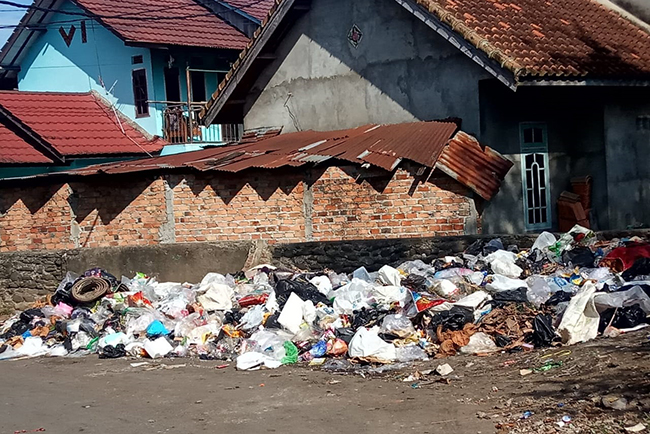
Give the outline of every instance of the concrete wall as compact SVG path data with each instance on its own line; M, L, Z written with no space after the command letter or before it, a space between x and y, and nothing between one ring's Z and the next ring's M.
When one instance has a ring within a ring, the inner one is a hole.
M647 0L610 0L615 4L621 7L626 10L632 14L636 17L650 24L650 2Z
M645 89L627 89L620 92L607 103L604 110L604 121L608 183L609 213L611 227L620 228L641 226L646 227L650 226L650 167L647 162L650 151L650 92Z
M21 64L21 70L18 76L18 89L26 91L46 91L81 92L95 90L110 101L114 103L117 109L136 122L151 134L161 134L161 114L157 112L155 107L151 106L149 116L136 119L131 74L131 70L144 68L147 74L148 92L151 99L156 97L154 90L150 52L148 48L128 47L115 35L94 20L84 19L87 31L87 43L82 42L81 19L70 15L57 13L52 16L52 22L65 22L59 25L49 24L46 32L40 35ZM73 24L76 29L69 47L59 32L59 27L63 27L68 35ZM80 12L79 8L66 1L61 9L70 12ZM143 55L143 64L133 65L131 58L136 55Z
M484 70L395 2L382 0L314 0L310 11L299 20L284 38L277 50L278 58L261 75L251 91L245 110L245 127L284 126L284 132L309 129L333 130L373 123L396 123L409 121L439 119L453 116L463 118L463 130L471 134L479 134L479 117L478 80L489 76ZM355 23L364 35L358 47L354 48L346 38Z
M611 208L608 204L608 168L605 155L605 140L603 126L603 107L608 96L601 88L573 87L562 86L554 87L521 87L514 93L499 83L485 81L481 83L481 142L499 151L515 163L506 178L499 192L487 205L483 213L483 233L525 233L524 212L520 152L519 126L521 122L542 122L547 123L553 229L557 227L557 200L562 191L571 190L570 178L589 175L593 177L592 204L592 222L595 228L600 230L621 227L616 224L610 224L608 212Z

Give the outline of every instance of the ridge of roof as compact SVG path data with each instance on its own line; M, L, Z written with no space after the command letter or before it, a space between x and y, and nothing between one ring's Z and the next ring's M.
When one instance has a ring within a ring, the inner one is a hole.
M219 109L212 108L224 92L228 92L227 87L232 85L233 77L243 68L247 69L254 58L261 50L260 44L264 44L263 36L272 34L278 26L272 24L282 20L293 4L295 0L274 0L273 4L269 9L268 13L254 33L246 47L240 52L238 57L232 66L206 104L199 113L199 119L201 123L210 124L216 115L215 111Z

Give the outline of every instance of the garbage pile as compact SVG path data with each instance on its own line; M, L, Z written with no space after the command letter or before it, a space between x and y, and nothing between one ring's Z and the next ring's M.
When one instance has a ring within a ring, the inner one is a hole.
M78 277L69 273L53 295L0 324L0 359L41 356L81 356L96 352L100 358L137 357L195 357L211 360L236 360L237 369L277 368L282 365L302 362L335 370L350 364L392 364L452 356L458 353L487 354L499 351L516 352L554 345L569 345L593 339L599 334L611 337L647 326L650 309L650 244L641 239L599 241L593 232L578 225L558 239L550 233L542 233L530 250L521 251L515 246L504 246L500 239L475 241L462 255L441 257L429 264L419 260L405 262L396 268L386 265L372 273L361 267L349 275L330 271L310 272L263 265L233 275L207 274L199 284L160 282L139 272L135 277L118 279L103 269L92 269Z

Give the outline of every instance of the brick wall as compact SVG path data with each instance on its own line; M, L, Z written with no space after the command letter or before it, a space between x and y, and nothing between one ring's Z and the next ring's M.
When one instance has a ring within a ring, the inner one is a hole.
M15 188L0 187L0 251L146 245L214 241L264 240L270 243L312 241L458 235L475 232L478 224L469 190L446 175L435 173L416 174L410 169L400 169L393 174L354 167L331 167L306 171L301 169L268 171L254 170L233 174L215 172L165 175L160 178L138 174L84 179L57 186L27 185Z

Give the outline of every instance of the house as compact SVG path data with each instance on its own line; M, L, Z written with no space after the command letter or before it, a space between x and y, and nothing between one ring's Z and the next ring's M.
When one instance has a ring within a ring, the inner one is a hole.
M219 0L35 0L0 52L0 82L14 81L19 91L97 92L150 134L160 136L172 144L162 152L170 153L199 148L202 143L219 143L236 140L241 133L239 125L202 127L196 124L195 111L206 101L261 22L259 16L266 15L274 0L260 0L242 2L241 9Z
M495 196L512 163L461 130L457 122L446 120L385 125L371 125L345 130L323 132L305 131L281 134L279 129L264 128L246 132L240 143L177 154L101 164L0 182L0 251L146 245L199 242L260 240L270 243L372 239L475 234L481 230L481 220L477 206Z
M94 92L77 93L0 91L0 178L9 178L70 169L119 160L149 157L159 154L166 143L160 138L151 136L138 125L115 110L110 103Z
M515 162L499 192L481 212L484 233L536 231L558 228L557 202L562 192L571 188L571 178L590 176L593 182L590 218L593 229L611 229L650 225L650 171L644 157L650 150L650 37L648 25L607 0L358 0L283 0L274 7L253 40L223 80L201 115L202 123L243 123L245 128L282 127L284 132L351 128L370 123L383 124L454 117L462 120L462 129Z

